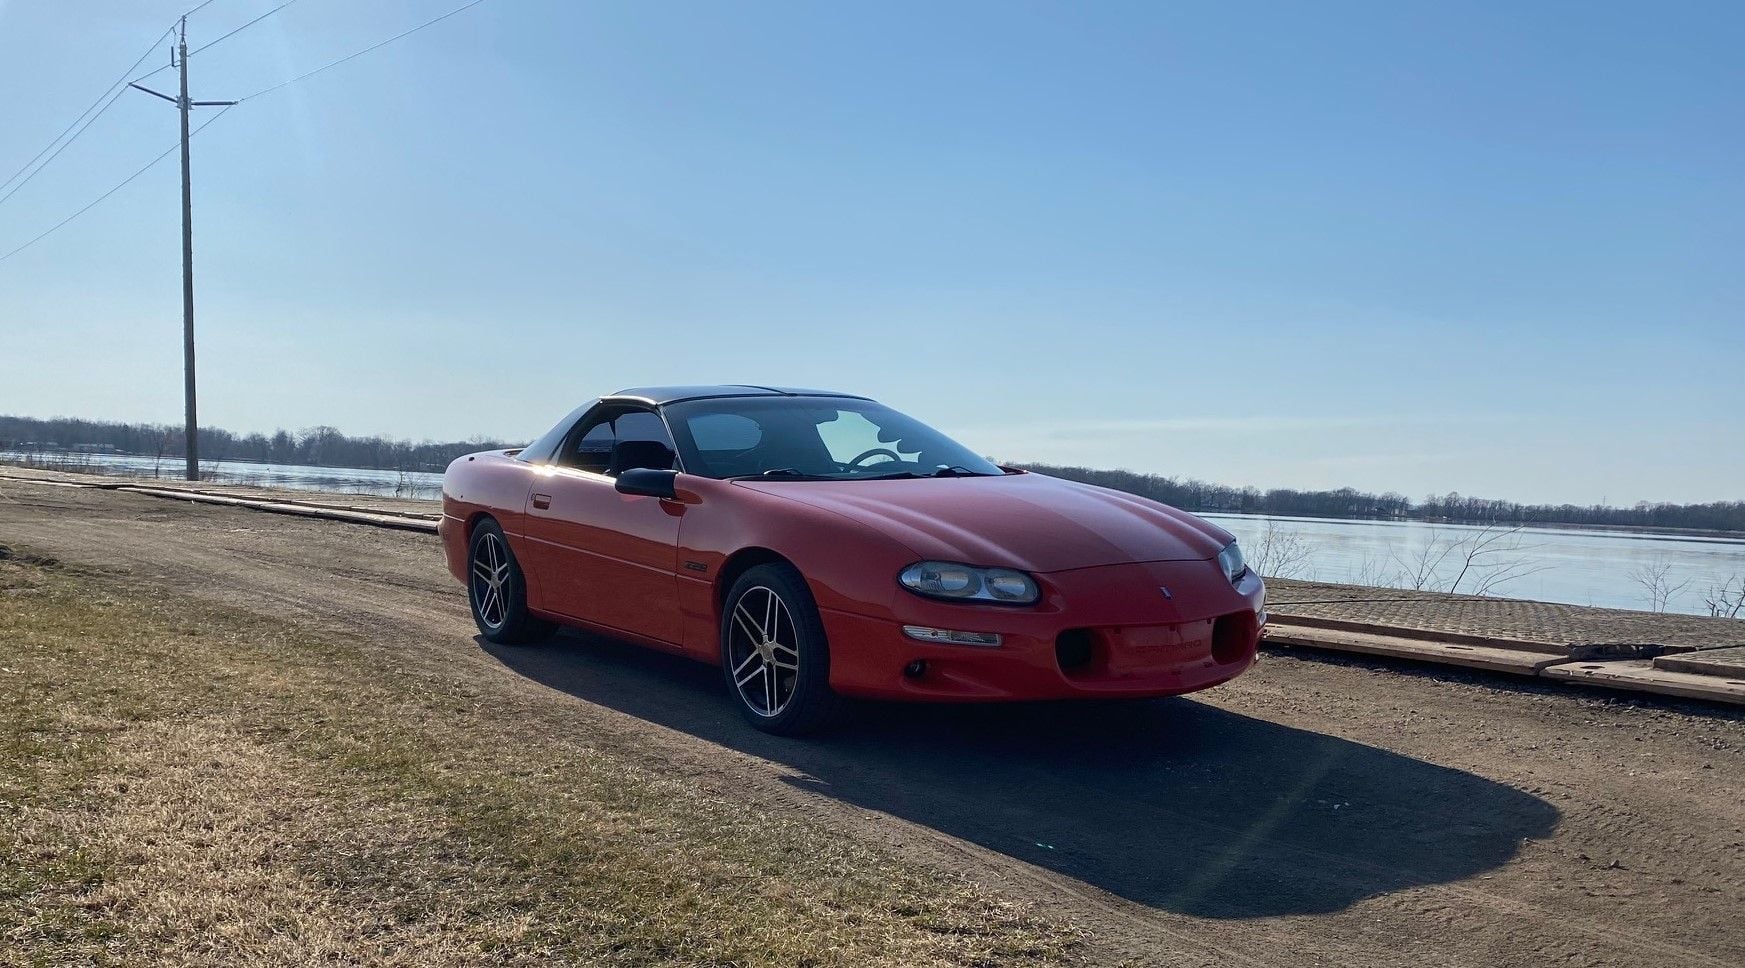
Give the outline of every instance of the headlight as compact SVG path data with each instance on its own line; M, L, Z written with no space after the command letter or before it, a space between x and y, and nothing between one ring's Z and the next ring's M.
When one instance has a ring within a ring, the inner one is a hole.
M990 602L1008 604L1030 604L1040 600L1039 588L1031 577L1019 571L1003 568L984 568L948 562L924 561L910 565L898 575L899 583L916 594L949 600Z
M1233 541L1218 554L1218 561L1228 580L1234 585L1247 572L1247 566L1237 543Z

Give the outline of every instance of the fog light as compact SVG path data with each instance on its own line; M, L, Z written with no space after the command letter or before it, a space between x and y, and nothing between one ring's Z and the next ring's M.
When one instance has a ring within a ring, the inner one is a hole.
M922 660L914 660L905 665L902 671L904 676L912 679L919 678L925 674L926 668L926 663Z
M916 640L930 643L968 645L989 647L1001 645L1001 636L996 633L974 632L905 625L902 630L906 636Z

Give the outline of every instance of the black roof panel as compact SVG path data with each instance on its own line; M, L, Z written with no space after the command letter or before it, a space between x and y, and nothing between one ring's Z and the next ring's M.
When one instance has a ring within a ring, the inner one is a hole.
M664 405L692 399L753 396L817 396L868 399L857 395L832 391L782 387L770 387L750 385L689 385L628 388L609 395L605 399L627 399L655 405Z

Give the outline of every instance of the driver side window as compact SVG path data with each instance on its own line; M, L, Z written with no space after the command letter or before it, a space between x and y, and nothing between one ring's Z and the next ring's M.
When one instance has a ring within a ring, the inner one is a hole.
M673 445L664 424L656 413L639 410L609 409L586 418L559 461L565 466L593 473L615 476L620 468L614 464L629 461L631 466L652 466L661 462L651 457L659 451L646 444L659 444L667 454L666 467L672 466Z
M610 417L593 425L578 438L572 451L565 463L581 470L604 474L609 467L615 436Z

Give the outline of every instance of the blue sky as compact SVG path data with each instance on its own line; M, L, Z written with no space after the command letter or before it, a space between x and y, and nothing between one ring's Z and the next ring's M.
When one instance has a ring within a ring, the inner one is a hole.
M407 437L534 436L582 398L630 384L776 381L877 395L997 457L1119 466L1241 484L1469 493L1538 501L1745 498L1745 57L1745 7L1734 3L877 3L578 3L490 0L401 42L238 107L194 141L202 422L245 431L318 425ZM181 411L178 195L173 157L58 233L0 265L0 412L177 422ZM127 66L191 0L0 1L1 177L25 162ZM447 11L460 0L303 0L191 60L196 98L249 94ZM36 235L174 143L174 108L130 93L0 210L0 252ZM196 47L271 8L277 0L216 0L189 22Z

